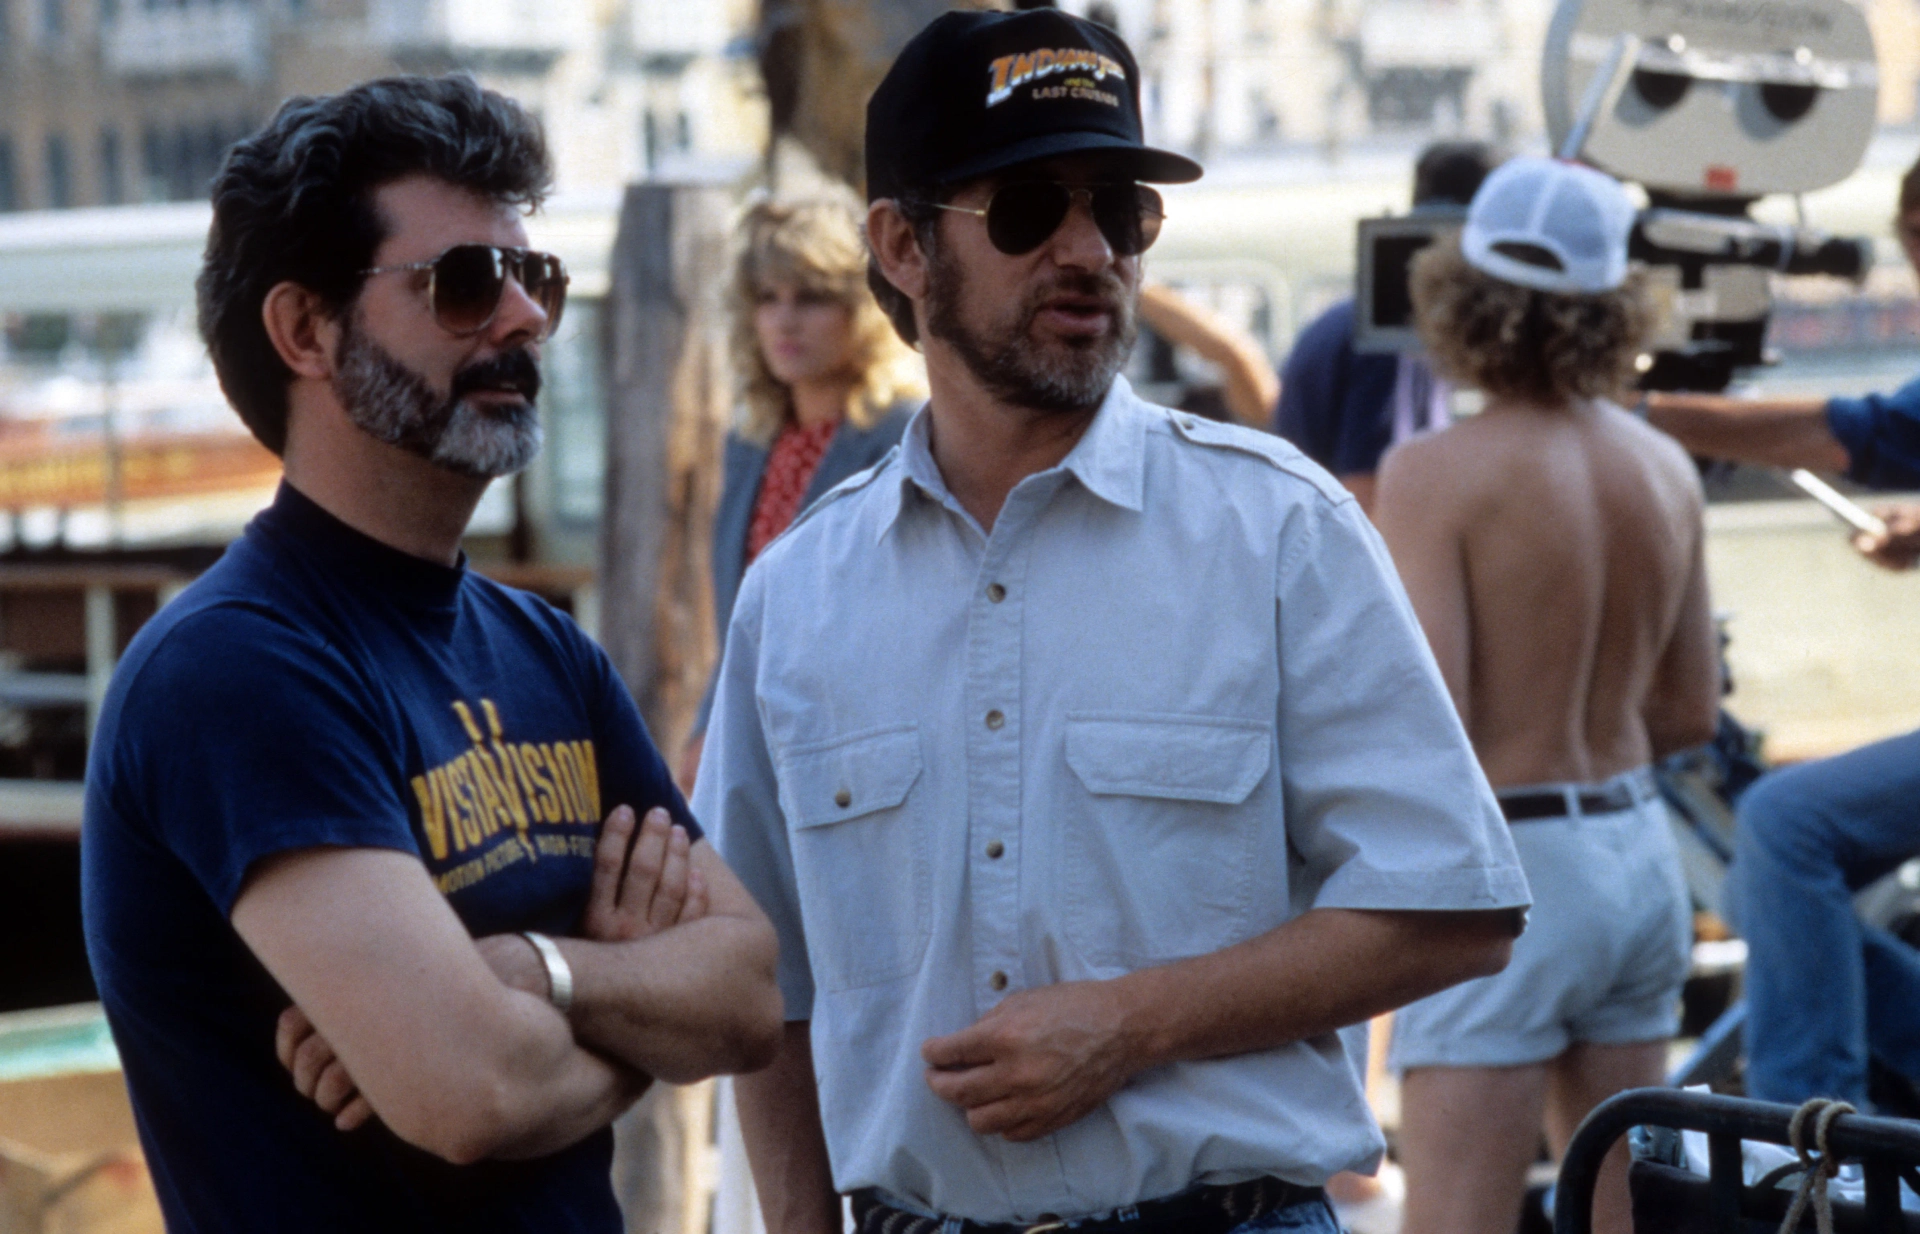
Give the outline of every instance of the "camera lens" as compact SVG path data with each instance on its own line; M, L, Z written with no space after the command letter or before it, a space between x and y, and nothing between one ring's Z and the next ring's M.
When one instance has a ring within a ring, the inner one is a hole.
M1778 120L1789 123L1800 119L1810 111L1817 99L1818 87L1767 82L1760 85L1759 90L1762 102L1768 112Z
M1636 68L1631 79L1632 87L1645 103L1656 110L1666 110L1678 104L1688 91L1693 79L1685 74L1660 72Z

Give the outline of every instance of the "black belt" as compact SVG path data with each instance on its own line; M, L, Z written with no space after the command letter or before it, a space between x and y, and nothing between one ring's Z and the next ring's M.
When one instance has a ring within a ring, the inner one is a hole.
M1569 796L1574 799L1581 814L1595 814L1617 812L1631 808L1644 798L1632 781L1618 781L1596 789L1583 789L1573 792L1528 792L1496 794L1506 820L1511 823L1547 818L1565 817L1569 815Z
M1202 1187L1123 1208L1105 1216L1064 1220L1046 1213L1033 1223L984 1223L963 1219L959 1224L960 1234L1034 1234L1039 1231L1070 1230L1080 1234L1146 1234L1150 1231L1184 1234L1223 1234L1267 1214L1308 1202L1326 1203L1323 1188L1304 1186L1265 1176L1234 1184ZM947 1227L943 1218L923 1216L889 1206L871 1188L851 1194L855 1234L940 1234Z

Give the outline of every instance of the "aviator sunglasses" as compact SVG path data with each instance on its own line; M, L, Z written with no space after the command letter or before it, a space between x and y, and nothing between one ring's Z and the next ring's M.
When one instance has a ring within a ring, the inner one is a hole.
M569 278L561 259L550 254L524 249L481 244L461 244L450 247L433 260L363 269L361 276L407 271L429 270L428 295L434 320L451 334L467 337L489 328L496 315L510 275L546 313L545 336L552 336L564 309Z
M1017 181L998 186L983 209L940 204L941 209L985 218L988 237L998 251L1013 257L1035 250L1058 230L1075 200L1084 199L1098 228L1117 256L1138 256L1156 241L1164 218L1163 200L1155 189L1136 183L1072 185L1051 181Z

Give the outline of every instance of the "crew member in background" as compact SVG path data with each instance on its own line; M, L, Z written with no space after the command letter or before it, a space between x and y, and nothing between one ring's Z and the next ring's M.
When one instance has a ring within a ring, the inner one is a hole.
M330 97L290 99L262 131L235 146L213 187L213 224L198 285L200 320L222 388L255 436L284 460L285 484L222 559L142 629L115 670L90 756L82 853L86 944L170 1230L620 1232L609 1172L612 1122L654 1078L681 1082L762 1065L780 1033L774 937L764 916L700 834L609 660L566 615L469 570L460 537L489 482L522 469L538 452L539 349L563 310L567 277L557 257L529 250L523 216L546 194L551 170L539 125L509 99L455 76L377 80Z
M1140 290L1139 315L1141 322L1172 345L1186 348L1215 367L1220 372L1219 404L1231 422L1264 429L1268 427L1272 410L1280 393L1279 378L1259 342L1219 314L1164 283L1144 282Z
M807 506L839 482L882 459L925 394L924 363L900 342L865 284L866 255L855 204L850 196L759 202L742 219L731 296L731 358L741 393L741 417L724 444L722 487L712 539L712 582L720 651L745 569ZM690 787L699 762L713 697L710 683L682 758L679 781Z
M1450 388L1420 356L1356 353L1353 348L1355 302L1350 298L1338 301L1299 334L1283 366L1274 430L1332 473L1352 491L1370 514L1373 508L1376 470L1381 456L1393 444L1448 425ZM1485 143L1448 141L1427 146L1416 163L1413 191L1413 212L1446 206L1465 207L1501 156Z
M1510 826L1536 903L1504 973L1457 986L1396 1013L1391 1060L1403 1074L1400 1152L1407 1179L1404 1234L1476 1234L1513 1229L1544 1124L1556 1156L1594 1104L1623 1088L1660 1084L1692 945L1690 902L1650 762L1713 736L1720 679L1703 562L1703 502L1697 475L1683 450L1608 400L1629 383L1649 316L1625 250L1635 211L1619 182L1589 168L1527 157L1494 170L1474 199L1460 242L1445 241L1415 258L1412 291L1419 334L1439 373L1487 395L1481 414L1392 449L1381 470L1376 517ZM1624 1143L1602 1177L1594 1229L1629 1234Z
M743 1132L770 1231L837 1232L843 1190L863 1232L1014 1231L1065 1220L1081 1233L1335 1231L1320 1184L1336 1169L1372 1169L1383 1145L1360 1092L1358 1024L1376 1012L1501 965L1527 894L1506 831L1376 533L1343 488L1277 438L1144 404L1117 375L1132 345L1141 262L1164 212L1151 182L1194 180L1198 165L1141 143L1137 62L1115 34L1058 10L946 13L909 41L870 101L865 146L876 293L904 338L923 342L932 394L889 460L820 501L747 572L734 613L696 798L725 852L778 925L788 1036L773 1067L736 1083Z
M1735 859L1730 872L1731 905L1750 951L1745 975L1747 1091L1759 1099L1797 1103L1814 1096L1837 1097L1867 1111L1869 1064L1873 1057L1913 1081L1920 1081L1920 953L1897 937L1860 921L1851 894L1920 853L1920 731L1768 774L1746 791L1738 807ZM1647 399L1648 419L1696 454L1757 464L1842 473L1859 483L1886 489L1920 489L1920 379L1889 394L1858 398L1746 400L1717 395L1655 394ZM1856 548L1883 567L1907 570L1920 558L1920 504L1882 509L1889 533L1856 535ZM1919 162L1903 177L1895 227L1906 257L1920 275L1920 166Z

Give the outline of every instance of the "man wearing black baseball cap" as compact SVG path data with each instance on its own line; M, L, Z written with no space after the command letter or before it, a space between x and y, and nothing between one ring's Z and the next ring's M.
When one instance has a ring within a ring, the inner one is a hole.
M727 640L694 808L780 933L787 1036L774 1066L738 1084L743 1129L770 1231L838 1231L844 1191L862 1231L1335 1231L1320 1184L1336 1169L1371 1169L1383 1146L1358 1083L1368 1016L1502 965L1526 891L1508 835L1386 554L1349 494L1283 441L1144 404L1117 374L1131 347L1142 254L1158 233L1164 207L1142 180L1191 181L1199 167L1141 141L1138 65L1112 31L1055 11L945 14L910 42L868 105L870 278L901 335L924 346L932 396L888 458L828 494L759 557L743 583Z

